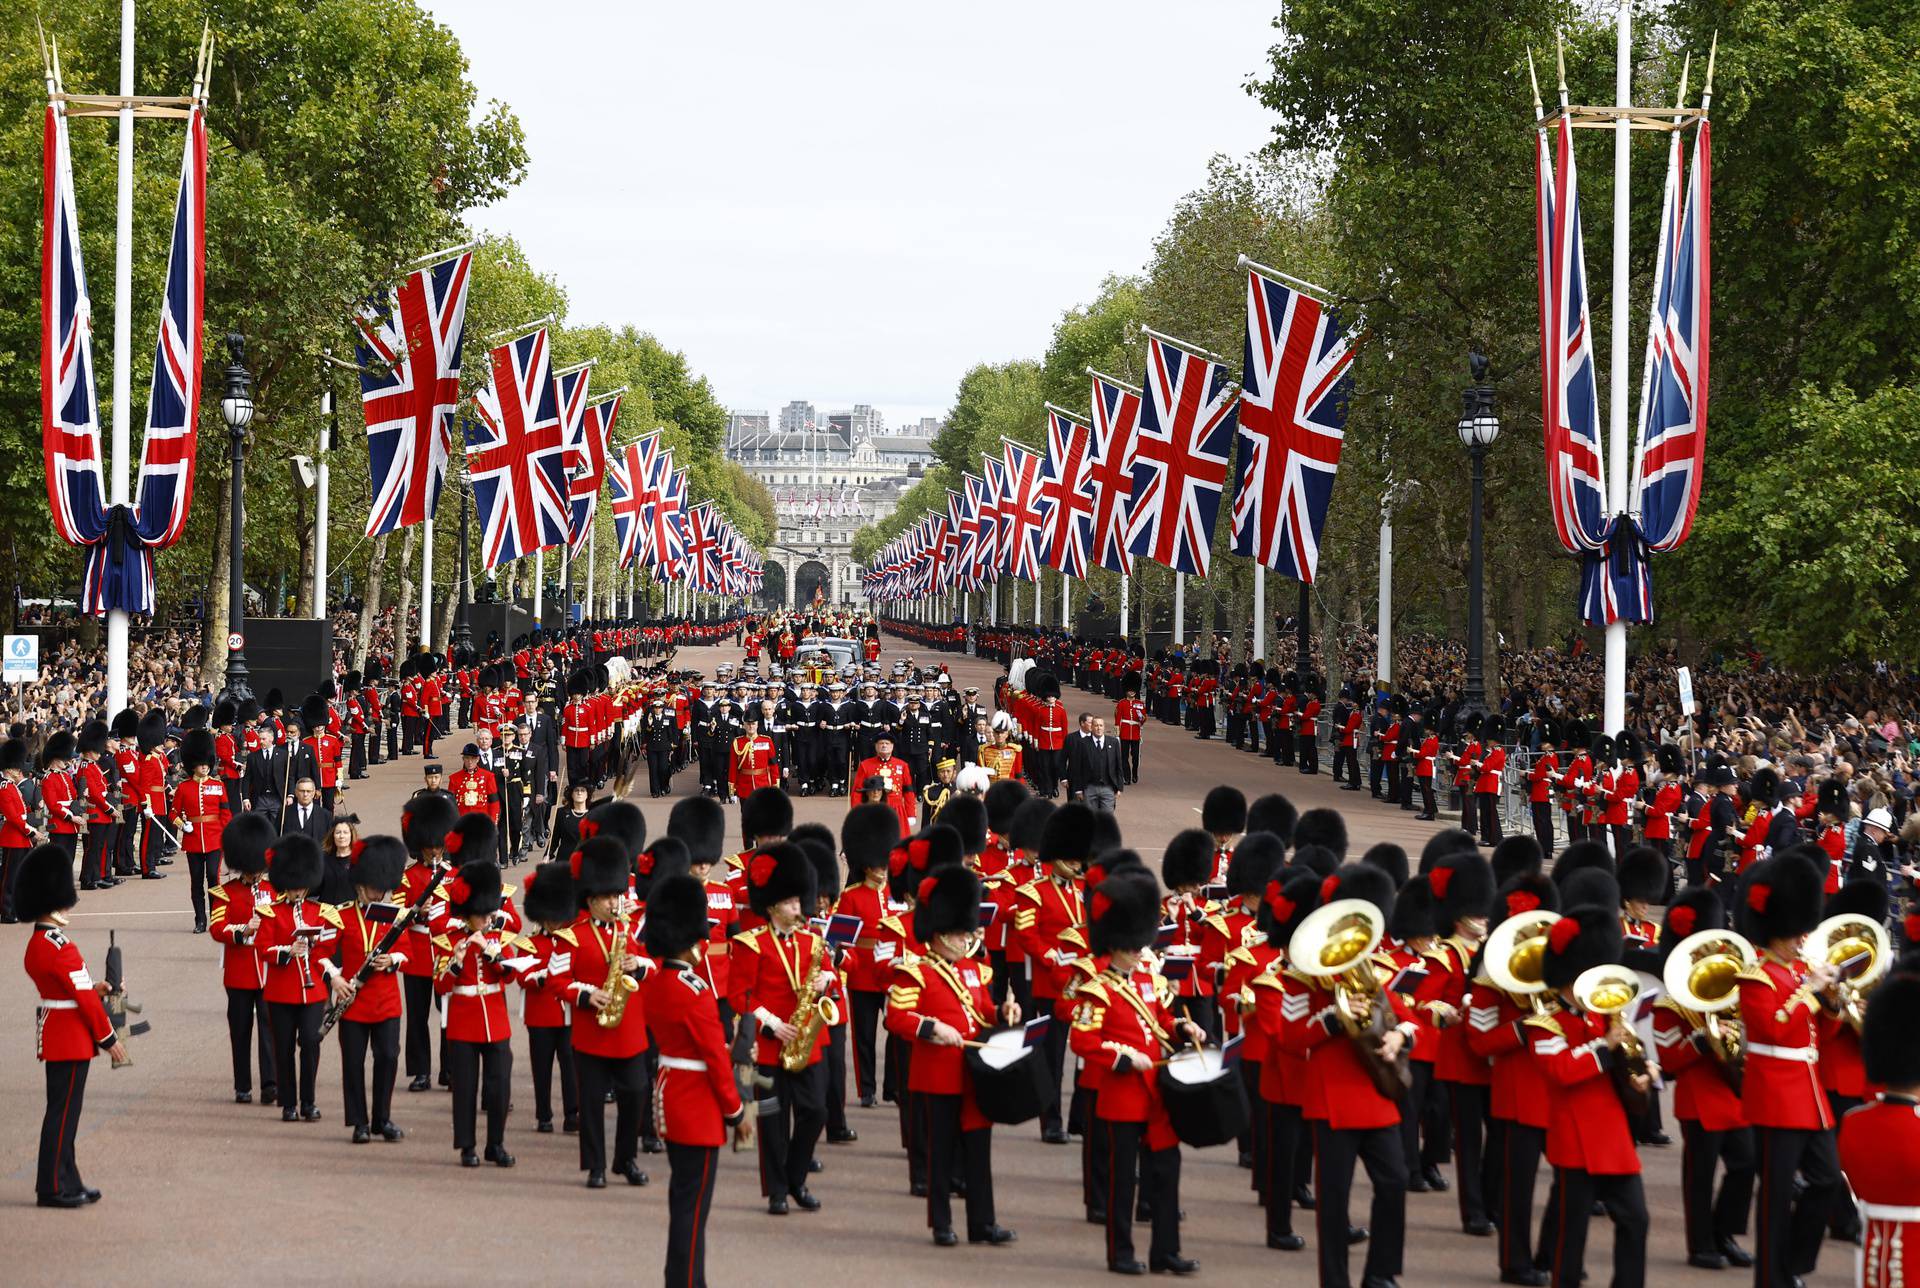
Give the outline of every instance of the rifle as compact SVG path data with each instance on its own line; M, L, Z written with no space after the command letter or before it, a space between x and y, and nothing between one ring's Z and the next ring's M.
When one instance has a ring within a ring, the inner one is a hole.
M372 961L377 957L388 953L399 941L413 919L422 913L451 869L436 866L428 884L415 902L402 911L353 978L354 994L343 1000L329 1000L318 1031L318 1038L322 1041L336 1025L346 1009L351 1005L359 989L373 974Z
M142 1035L150 1031L150 1024L144 1020L129 1022L128 1013L139 1014L143 1012L142 1003L128 997L124 985L124 970L122 954L115 940L115 932L109 930L110 944L105 961L104 976L107 988L103 1001L116 1036L123 1044L127 1038ZM133 1062L130 1055L124 1059L114 1060L112 1068L129 1067Z

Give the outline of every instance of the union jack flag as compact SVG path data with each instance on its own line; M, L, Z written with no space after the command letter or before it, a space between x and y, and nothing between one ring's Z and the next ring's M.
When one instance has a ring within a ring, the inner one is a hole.
M632 444L610 455L608 463L607 480L617 545L617 566L623 569L630 567L637 552L642 525L640 520L643 507L639 491L629 482L638 472L639 462L635 459Z
M1222 364L1187 350L1154 333L1149 333L1146 377L1135 439L1128 551L1190 575L1207 576L1210 564L1211 544L1228 470L1228 456L1235 430L1237 402Z
M673 581L686 575L690 533L687 508L687 470L673 468L671 449L661 453L661 462L655 472L660 484L652 493L653 516L648 556L651 565L664 580Z
M471 279L471 254L461 254L408 275L389 303L381 296L358 317L360 381L369 447L371 504L365 535L371 538L424 520L436 510L451 447L450 421L459 400L465 313Z
M100 541L106 530L105 493L102 476L100 431L91 346L91 304L82 257L72 179L67 121L61 104L47 106L43 136L45 179L43 218L41 374L45 477L55 530L69 544L82 547Z
M1238 423L1239 463L1232 514L1232 550L1306 583L1314 582L1320 538L1341 453L1351 387L1351 355L1334 310L1315 299L1249 269L1244 361L1245 382Z
M980 534L976 546L976 581L983 587L997 578L1007 562L1002 547L1002 498L1006 489L1006 466L1003 457L983 456L982 499L979 509Z
M1042 517L1046 565L1075 578L1083 578L1086 573L1094 507L1090 483L1089 428L1049 407L1047 452L1038 497Z
M1092 420L1089 482L1093 498L1092 535L1094 560L1102 566L1125 575L1131 572L1132 557L1128 549L1127 514L1132 491L1133 451L1140 407L1140 392L1111 378L1092 374Z
M949 489L947 496L947 520L941 549L938 556L941 588L946 589L963 583L969 564L967 545L970 539L964 499L959 493Z
M566 469L567 448L552 373L548 332L544 328L491 350L492 382L477 392L466 430L467 467L482 525L482 557L486 569L558 544L567 536Z
M592 525L597 496L606 475L609 445L621 402L621 395L588 405L583 415L584 461L578 457L569 478L569 532L572 554L577 557L584 551Z
M1044 527L1038 502L1040 459L1034 452L1011 440L1003 439L1005 470L1000 512L1002 568L1011 575L1027 580L1038 579Z
M686 511L686 564L689 583L698 591L705 593L717 593L719 546L718 519L710 502L704 502Z
M1537 131L1536 149L1543 377L1543 419L1550 504L1558 537L1565 550L1575 554L1602 549L1608 533L1607 494L1598 425L1597 387L1585 271L1577 179L1568 120L1563 115L1557 126L1557 168L1549 154L1545 129Z

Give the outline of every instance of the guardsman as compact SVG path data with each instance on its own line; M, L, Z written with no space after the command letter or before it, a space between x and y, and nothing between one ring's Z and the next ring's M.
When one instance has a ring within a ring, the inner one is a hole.
M340 737L329 728L329 721L333 713L332 704L318 694L307 697L302 707L302 719L308 733L302 740L315 768L323 805L330 812L334 812L343 749Z
M36 1014L36 1056L45 1065L46 1106L41 1129L36 1181L36 1203L42 1208L79 1208L98 1200L101 1192L85 1185L78 1171L75 1148L90 1062L99 1051L106 1050L117 1064L128 1059L102 1003L105 985L94 981L77 946L67 936L68 913L78 902L70 857L50 844L28 850L14 875L13 908L18 919L33 925L25 955L25 969L38 995Z
M589 700L593 678L589 668L577 668L567 677L566 690L569 699L562 710L562 740L565 748L567 781L586 781L591 776L590 756L594 739L591 704Z
M1867 1080L1883 1089L1867 1103L1848 1112L1839 1129L1839 1156L1863 1223L1856 1281L1866 1288L1896 1288L1914 1281L1905 1271L1920 1249L1920 1172L1912 1164L1920 1145L1920 1050L1912 1038L1920 1023L1920 978L1910 971L1893 974L1876 986L1866 1006L1861 1045Z
M262 1105L274 1105L277 1095L272 1030L264 994L267 971L258 938L263 921L272 914L274 891L265 879L267 853L276 837L269 817L249 810L234 817L223 830L221 855L229 879L209 891L212 904L208 933L222 946L222 979L227 998L226 1014L232 1055L235 1103L246 1104L253 1100L252 1063L248 1047L257 1046Z
M841 849L847 863L849 879L834 912L859 919L860 926L840 965L848 994L856 1092L862 1109L876 1105L876 1036L895 962L880 925L889 912L887 895L888 857L902 835L897 813L886 805L862 805L853 806L841 824Z
M138 847L139 870L144 879L158 879L167 875L159 870L161 858L161 838L158 826L168 813L167 788L168 760L164 749L169 733L164 712L154 708L141 717L136 735L140 752L133 786L136 804L140 813Z
M1317 679L1308 682L1296 720L1296 757L1301 774L1319 774L1318 721L1322 706L1320 697L1321 685Z
M276 893L274 903L264 914L255 940L268 966L264 994L274 1032L274 1067L279 1077L278 1092L283 1122L320 1120L314 1092L319 1060L319 1028L327 992L321 961L331 956L340 925L337 911L311 897L323 877L323 863L318 843L302 834L290 833L278 837L268 849L270 881Z
M480 766L480 749L477 744L467 743L461 751L462 768L450 777L448 785L460 815L482 814L497 823L500 811L499 788L493 770Z
M1115 703L1115 725L1121 745L1123 771L1129 784L1138 783L1141 737L1145 714L1145 707L1139 696L1138 683L1128 678L1121 697Z
M1629 731L1623 730L1615 736L1616 763L1609 774L1603 776L1602 798L1604 802L1603 824L1611 834L1616 862L1625 855L1631 843L1631 807L1639 793L1641 782L1639 769L1640 751L1638 739Z
M607 1183L606 1103L610 1092L617 1110L610 1170L633 1186L647 1185L649 1177L638 1165L648 1042L644 1002L638 987L653 967L639 945L637 911L630 896L633 865L625 831L601 827L598 811L588 822L597 832L574 851L571 861L576 896L583 909L571 927L575 941L571 952L569 988L573 1005L572 1043L580 1096L580 1157L588 1188L604 1188ZM618 978L625 997L607 991L606 984Z
M1162 924L1173 927L1169 941L1154 943L1161 956L1161 970L1178 1013L1194 1021L1211 1036L1219 1033L1219 1020L1215 1002L1215 979L1201 966L1207 936L1225 933L1217 904L1207 898L1204 890L1213 880L1215 869L1214 840L1206 831L1189 828L1173 836L1162 855L1162 876L1166 893L1161 908Z
M402 966L402 986L406 1016L405 1060L410 1092L425 1092L433 1085L434 1022L439 1006L433 988L435 953L433 942L445 918L445 894L437 892L429 907L409 922ZM413 795L402 808L401 833L412 860L404 873L398 897L404 908L419 906L437 870L446 864L446 842L460 815L448 794L430 786Z
M1416 995L1438 1030L1434 1077L1445 1086L1453 1133L1456 1192L1463 1231L1475 1237L1489 1237L1495 1230L1484 1174L1492 1076L1490 1062L1471 1047L1467 993L1475 975L1473 965L1486 935L1487 914L1496 891L1491 865L1475 851L1445 855L1429 869L1428 878L1436 909L1435 931L1438 936L1428 983Z
M745 711L743 719L744 732L732 740L729 757L729 776L730 794L733 798L743 800L759 788L779 786L780 770L774 740L763 731L763 714L756 706Z
M1063 750L1069 726L1068 713L1061 703L1058 680L1047 672L1037 672L1028 678L1034 695L1039 701L1031 734L1035 762L1029 769L1036 791L1050 800L1059 794L1060 781L1065 775Z
M114 835L117 829L104 763L109 743L108 727L96 719L83 725L76 741L80 762L76 775L80 798L78 807L83 809L87 825L83 844L80 886L82 890L119 884L111 871Z
M1048 874L1017 891L1014 929L1031 969L1032 1013L1055 1014L1072 975L1073 962L1087 954L1085 901L1082 886L1084 866L1090 856L1094 823L1093 812L1081 803L1070 803L1046 814L1044 806L1029 812L1044 817L1039 833L1037 863ZM1068 1041L1064 1023L1053 1023L1047 1027L1045 1048L1052 1077L1041 1117L1042 1140L1050 1144L1068 1144L1059 1104L1058 1089Z
M189 892L195 920L194 934L208 932L207 892L219 883L223 831L231 818L225 789L211 776L217 760L213 737L204 729L193 729L186 734L182 754L183 766L191 776L175 788L169 815L189 865Z
M73 769L76 753L76 741L72 734L59 729L49 736L41 753L41 800L46 816L50 843L63 851L71 861L76 857L80 830L85 824L85 803L80 798L80 788Z
M1646 843L1656 849L1666 861L1672 862L1676 818L1684 818L1683 805L1687 793L1685 756L1674 744L1661 744L1655 753L1659 771L1646 808L1643 832Z
M1550 719L1543 717L1539 723L1541 730L1541 747L1529 766L1527 775L1529 806L1534 836L1545 846L1549 846L1554 835L1552 795L1553 784L1560 768L1558 753L1555 748L1556 729Z
M1023 777L1023 756L1020 747L1014 743L1012 718L1005 711L995 713L991 720L991 742L979 748L978 761L997 781L1016 780Z
M562 1105L562 1131L577 1133L579 1117L568 984L571 974L571 954L578 941L572 926L579 913L569 862L553 861L537 865L523 883L522 909L528 922L539 928L529 933L537 963L518 977L524 994L523 1018L527 1026L535 1097L536 1133L553 1134L553 1074L558 1064Z
M348 774L350 781L366 778L368 736L370 729L365 702L361 693L362 678L360 671L348 671L343 678L342 687L345 695L343 728L348 746Z
M703 1288L707 1220L711 1209L718 1149L731 1136L736 1148L752 1141L755 1127L733 1079L715 994L700 965L708 935L708 899L701 881L689 875L672 875L656 881L649 892L645 944L648 955L662 965L644 984L647 1021L660 1050L652 1109L655 1132L665 1141L671 1172L668 1194L669 1224L665 1271L667 1284Z
M854 795L850 803L858 803L858 793L872 778L882 782L885 802L900 816L902 834L914 831L917 799L910 770L906 762L894 756L891 736L883 732L875 739L873 755L860 762L853 776Z
M1344 762L1347 771L1343 790L1358 791L1363 789L1358 760L1358 748L1364 717L1355 693L1349 688L1344 695L1341 706L1336 709L1336 718L1340 725L1340 741L1335 757L1334 778L1340 779L1340 766ZM1346 706L1350 700L1354 706Z
M138 875L135 846L139 809L136 788L140 757L136 748L139 715L130 709L124 709L114 717L110 726L109 752L112 766L110 785L119 819L113 842L113 873L118 878L130 878ZM0 833L0 847L8 843ZM258 715L258 703L253 703L254 709Z
M1478 818L1477 836L1480 844L1487 847L1497 846L1503 838L1499 809L1507 752L1501 741L1503 730L1502 718L1496 713L1489 713L1483 721L1481 728L1481 751L1477 759L1478 766L1473 785L1473 800L1477 802ZM1634 780L1637 791L1637 774Z
M500 869L492 858L494 843L463 842L459 852L465 860L441 888L448 902L444 937L436 936L435 992L446 999L446 1061L451 1082L454 1144L463 1167L478 1167L483 1160L504 1168L516 1163L503 1144L510 1095L512 1022L503 991L513 974L507 954L525 952L532 944L501 926L503 886ZM477 1153L479 1108L485 1106L486 1138L484 1153Z
M402 999L398 973L405 955L401 946L382 952L379 947L393 920L374 915L376 907L396 914L397 907L386 900L401 883L407 856L405 845L396 837L378 835L364 838L349 868L356 895L354 903L341 908L337 957L323 961L333 1001L346 1004L338 1025L345 1121L354 1144L367 1144L376 1131L388 1143L402 1140L405 1134L392 1120L392 1097L399 1066ZM372 1053L371 1096L366 1071L368 1052ZM363 983L357 978L364 967L370 971Z
M243 809L244 755L246 750L243 733L235 726L237 707L231 700L215 702L210 722L215 731L215 748L218 759L217 775L228 793L228 809L237 814Z
M1421 821L1434 821L1437 816L1437 801L1434 784L1440 744L1435 722L1430 719L1422 722L1426 725L1415 748L1414 763L1414 779L1420 795L1420 808L1416 818Z

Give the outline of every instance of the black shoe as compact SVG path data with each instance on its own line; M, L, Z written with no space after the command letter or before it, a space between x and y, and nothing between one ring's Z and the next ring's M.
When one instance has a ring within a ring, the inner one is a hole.
M1129 1276L1140 1276L1146 1274L1146 1265L1136 1260L1110 1262L1108 1268L1111 1273Z
M381 1124L377 1129L383 1140L389 1142L397 1142L405 1139L405 1132L392 1122L388 1121Z
M959 1241L957 1234L950 1228L940 1228L933 1231L932 1238L935 1246L944 1247L952 1247L957 1245Z
M1293 1205L1302 1210L1311 1211L1316 1209L1316 1200L1311 1190L1306 1185L1296 1186L1293 1197Z
M1237 1157L1237 1166L1241 1168L1250 1170L1252 1166L1252 1157L1250 1152L1240 1152Z
M1306 1245L1304 1237L1295 1232L1283 1235L1269 1235L1267 1239L1267 1245L1270 1249L1286 1251L1299 1251L1304 1249Z
M589 1172L585 1187L592 1189L604 1189L607 1185L606 1177L604 1171L595 1169Z
M86 1206L89 1201L83 1193L38 1195L37 1206L44 1208L56 1208L73 1209Z
M1043 1143L1051 1145L1066 1145L1071 1142L1067 1132L1058 1128L1044 1131L1041 1138Z
M509 1168L515 1165L515 1158L501 1146L487 1146L485 1153L485 1159L503 1168Z
M642 1152L646 1154L658 1154L663 1152L664 1147L659 1137L643 1137L641 1144Z
M1176 1254L1165 1257L1150 1263L1152 1273L1170 1273L1180 1276L1190 1275L1198 1272L1199 1264L1197 1260L1183 1257Z
M156 869L142 874L142 879L147 880L164 879L169 875Z
M910 1197L923 1198L928 1196L930 1190L926 1182L914 1182L910 1184Z
M1540 1270L1529 1268L1524 1270L1510 1271L1503 1271L1499 1281L1504 1284L1519 1285L1523 1288L1546 1288L1549 1282L1549 1274Z
M307 1106L300 1111L300 1115L303 1120L309 1122L318 1122L321 1118L321 1113L316 1106Z
M650 1180L649 1174L640 1169L637 1164L631 1162L623 1166L616 1166L614 1170L615 1174L622 1176L630 1186L639 1187L647 1185Z
M355 1126L352 1132L351 1143L357 1145L369 1143L371 1139L371 1131L365 1126Z
M90 1204L99 1202L102 1197L102 1192L97 1189L89 1187L83 1187L81 1191L81 1195L86 1202Z
M93 891L99 888L98 883L93 881L85 881L80 884L79 888L82 892Z
M407 1090L413 1093L424 1092L430 1090L432 1083L430 1076L424 1074L415 1077L409 1081Z
M768 1210L770 1215L784 1216L789 1213L789 1203L787 1198L783 1197L769 1199Z
M1431 1192L1432 1188L1422 1175L1416 1174L1408 1180L1406 1187L1407 1193L1424 1193Z
M1450 1184L1436 1165L1422 1169L1422 1176L1431 1190L1443 1192L1450 1188Z
M1347 1238L1348 1246L1353 1246L1367 1241L1371 1235L1367 1227L1348 1225Z
M579 1130L578 1115L567 1115L563 1117L561 1128L563 1133L572 1134L577 1134Z
M818 1211L821 1206L821 1201L811 1194L809 1190L803 1189L792 1196L792 1201L804 1211Z
M807 1170L809 1174L817 1174L824 1171L824 1164L816 1157L808 1160L808 1165Z
M260 1103L264 1106L273 1106L277 1101L277 1088L269 1086L263 1088L260 1098Z
M872 1095L864 1095L859 1098L858 1106L863 1109L871 1109L876 1107L876 1098Z
M1663 1131L1655 1131L1640 1139L1639 1144L1655 1147L1669 1147L1672 1143L1671 1137Z
M435 1081L437 1086L444 1089L450 1089L450 1075L443 1069L436 1077Z
M253 1098L251 1092L236 1092L234 1099L235 1104L250 1104Z
M282 1117L282 1122L295 1122L299 1120L299 1115L297 1110L291 1106L283 1108Z
M1361 1282L1361 1288L1399 1288L1397 1279L1387 1276L1365 1276Z
M1497 1226L1491 1221L1484 1218L1477 1218L1463 1222L1463 1232L1471 1236L1478 1237L1490 1237L1495 1231Z
M1688 1256L1687 1263L1690 1267L1714 1270L1725 1270L1729 1264L1724 1256L1718 1253L1693 1253Z
M1003 1245L1017 1241L1017 1234L1010 1229L996 1225L991 1225L978 1232L969 1231L968 1242L974 1244Z
M829 1144L849 1144L858 1140L858 1133L849 1127L836 1130L829 1130L826 1134L826 1139Z
M536 1124L536 1132L540 1134L552 1134L554 1130L552 1119L539 1119Z
M194 930L194 934L203 934L207 933L208 926L206 920L199 919L195 921Z
M1107 1214L1103 1211L1099 1211L1089 1210L1086 1215L1087 1223L1096 1225L1105 1226L1107 1219Z
M462 1149L459 1160L462 1167L473 1168L479 1168L481 1161L479 1155L471 1149Z
M1734 1241L1733 1236L1729 1235L1720 1241L1720 1255L1726 1258L1728 1265L1745 1267L1753 1265L1753 1255Z

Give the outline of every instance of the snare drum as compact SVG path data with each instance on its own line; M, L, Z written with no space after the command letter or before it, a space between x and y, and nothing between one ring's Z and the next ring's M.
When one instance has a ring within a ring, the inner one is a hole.
M1158 1088L1169 1119L1179 1140L1193 1147L1207 1147L1233 1140L1248 1128L1249 1110L1245 1089L1237 1070L1225 1063L1221 1050L1215 1046L1184 1050L1170 1057L1158 1072Z
M1037 1120L1047 1100L1048 1070L1041 1048L1026 1046L1024 1029L997 1030L984 1036L984 1046L967 1048L965 1060L976 1104L984 1117L996 1124L1011 1125Z

